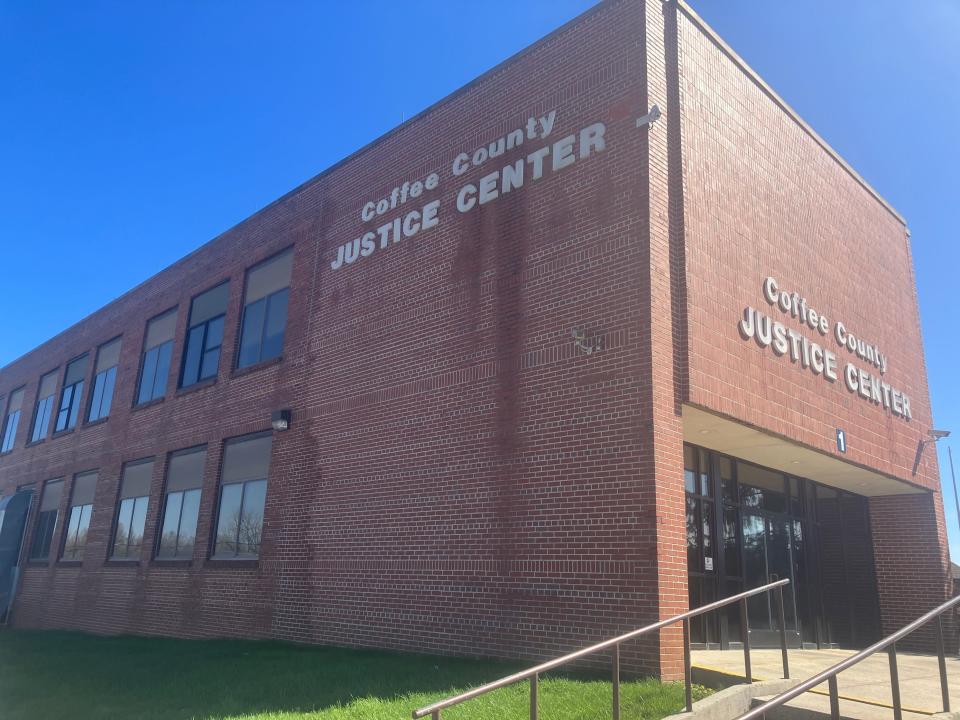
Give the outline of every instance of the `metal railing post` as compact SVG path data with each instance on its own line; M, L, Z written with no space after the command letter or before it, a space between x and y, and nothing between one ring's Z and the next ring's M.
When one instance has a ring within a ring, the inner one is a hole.
M943 712L950 712L950 703L945 655L945 645L942 622L942 615L938 615L937 620L936 634L940 680L943 708Z
M613 648L612 679L612 714L613 720L619 720L620 716L620 647L617 643Z
M782 655L783 679L789 679L790 677L788 660L787 641L785 622L784 602L783 591L783 586L777 587L777 599L780 630L781 651Z
M692 692L692 670L691 653L690 620L688 618L683 620L684 671L686 711L691 713L693 709Z
M530 715L529 713L530 720L537 720L538 716L538 674L533 674L530 678Z
M832 675L828 680L831 720L840 720L839 706L838 685L836 676Z
M752 684L752 674L750 652L750 646L748 624L748 617L747 598L742 598L740 604L741 639L743 647L746 683Z
M783 579L715 601L595 644L524 670L506 676L413 711L412 716L415 720L429 716L434 720L440 720L441 711L485 694L494 690L530 680L530 720L536 720L538 716L537 702L539 675L591 654L611 649L613 654L612 661L612 687L613 719L620 720L620 647L622 643L682 622L684 634L685 691L687 710L692 709L692 682L691 619L739 602L742 622L741 635L744 644L747 681L752 683L752 671L750 663L748 616L746 599L791 583L789 579Z
M890 670L891 686L894 715L895 720L902 720L902 707L901 702L897 662L896 643L892 643L888 649L888 654Z

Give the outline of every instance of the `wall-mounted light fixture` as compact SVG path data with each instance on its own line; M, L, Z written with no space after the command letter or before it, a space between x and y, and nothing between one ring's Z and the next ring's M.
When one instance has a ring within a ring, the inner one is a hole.
M602 337L594 335L589 336L584 329L572 328L572 335L575 347L589 355L598 350L602 349Z
M289 429L291 417L291 411L288 409L283 409L281 410L273 411L271 415L271 423L274 431L285 431Z

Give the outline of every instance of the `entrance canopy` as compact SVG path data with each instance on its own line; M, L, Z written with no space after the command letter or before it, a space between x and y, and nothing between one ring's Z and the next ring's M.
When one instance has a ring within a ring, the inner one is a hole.
M793 475L808 478L820 483L863 496L875 496L922 493L927 491L920 487L836 457L693 406L685 405L683 409L684 440L697 445Z

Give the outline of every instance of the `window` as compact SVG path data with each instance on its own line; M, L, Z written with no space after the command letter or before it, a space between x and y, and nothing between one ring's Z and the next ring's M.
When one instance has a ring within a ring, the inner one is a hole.
M62 554L62 560L75 561L82 560L89 527L98 475L96 471L79 474L75 477L72 489L67 531Z
M220 354L223 337L224 321L229 291L229 283L224 283L195 297L192 301L180 380L180 387L186 387L201 381L216 377L218 371Z
M121 339L117 338L100 346L97 352L93 388L88 415L88 423L109 417L112 402L121 347Z
M237 367L246 367L279 356L282 351L287 314L288 290L294 252L290 249L248 270Z
M6 416L3 428L2 444L0 442L0 453L10 452L13 448L15 441L21 413L24 390L25 389L21 388L11 393L8 403Z
M176 452L171 455L168 467L164 506L163 519L157 553L157 557L163 559L191 559L193 554L206 455L206 447L199 447Z
M30 560L41 561L48 559L53 538L56 528L59 508L63 486L63 479L48 480L44 485L31 547Z
M234 439L226 443L223 462L218 520L213 558L255 558L259 555L272 437L267 433Z
M88 357L84 355L68 364L64 380L64 385L61 391L61 399L55 426L55 433L75 427L77 420L86 372Z
M125 465L122 477L112 555L112 559L139 559L142 545L154 460L150 458Z
M149 321L147 328L141 367L139 387L136 404L141 404L160 398L165 395L170 366L176 321L176 309L173 309Z
M31 442L37 442L47 437L53 406L57 380L57 370L44 375L41 379L39 386L37 404L35 412L33 430L31 436Z

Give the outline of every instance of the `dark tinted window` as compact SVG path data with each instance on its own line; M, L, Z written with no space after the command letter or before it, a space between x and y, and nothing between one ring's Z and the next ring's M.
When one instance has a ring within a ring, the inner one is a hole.
M87 366L87 355L73 361L67 365L55 427L56 432L74 428L78 418Z
M192 302L180 381L180 386L185 387L217 376L223 336L224 320L229 292L229 283L224 283L194 298Z
M8 452L13 449L20 420L24 393L24 389L21 388L12 392L8 400L6 416L2 428L2 441L0 441L0 452Z
M270 434L260 434L231 440L226 445L221 476L221 488L217 527L213 557L222 558L254 558L259 555L272 439Z
M93 387L88 415L88 421L95 421L108 417L111 409L121 346L121 342L119 338L103 345L98 349Z
M177 452L171 455L168 468L163 517L157 554L157 558L172 559L191 559L194 549L204 468L206 459L206 447L200 447Z
M44 485L34 531L30 554L30 560L45 560L49 558L51 546L57 524L59 507L63 488L63 479L47 481Z
M237 363L238 367L249 366L281 355L287 318L288 292L292 266L293 253L292 248L248 271Z
M166 392L167 379L169 375L176 321L176 310L173 309L153 319L148 323L141 366L140 380L137 396L137 404L142 404L163 397Z
M47 437L54 403L57 378L57 372L53 371L42 377L39 385L37 405L35 410L33 430L31 434L31 442L37 442Z
M98 473L94 472L88 472L76 476L72 490L70 508L68 512L67 527L62 556L64 560L76 561L82 559L91 517Z
M146 515L149 502L150 485L153 469L153 459L149 459L127 464L124 468L121 486L112 554L112 559L139 559L144 535Z

